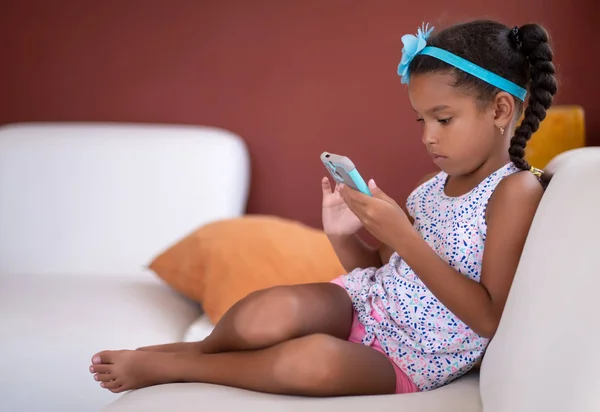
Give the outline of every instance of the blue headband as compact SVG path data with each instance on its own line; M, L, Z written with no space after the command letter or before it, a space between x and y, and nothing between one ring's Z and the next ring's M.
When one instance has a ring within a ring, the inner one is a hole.
M524 101L527 93L525 89L512 82L473 63L445 50L436 47L426 46L426 41L433 30L428 25L418 29L417 35L407 34L402 37L403 46L401 62L398 67L398 75L401 75L403 85L409 82L409 67L414 57L421 54L431 56L474 76Z

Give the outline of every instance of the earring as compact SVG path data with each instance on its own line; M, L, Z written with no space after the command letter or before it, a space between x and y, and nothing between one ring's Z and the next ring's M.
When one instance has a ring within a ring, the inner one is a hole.
M499 129L501 133L501 135L504 135L505 129L501 126L499 126Z

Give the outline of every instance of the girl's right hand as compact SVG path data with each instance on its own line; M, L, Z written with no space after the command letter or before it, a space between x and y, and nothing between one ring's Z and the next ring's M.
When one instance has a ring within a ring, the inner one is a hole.
M339 191L339 184L332 191L329 178L325 177L322 180L322 190L323 194L322 207L322 219L324 232L328 235L333 236L345 236L355 234L362 227L362 223L348 207L344 201Z

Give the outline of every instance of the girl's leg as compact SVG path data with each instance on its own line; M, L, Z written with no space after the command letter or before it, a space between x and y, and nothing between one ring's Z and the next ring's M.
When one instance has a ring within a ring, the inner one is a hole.
M314 283L291 286L280 286L254 292L238 302L225 313L212 332L204 341L192 344L179 343L142 348L140 350L165 351L169 352L187 350L194 352L214 353L264 348L291 339L315 333L322 333L345 339L349 336L353 314L352 303L346 291L338 285L331 283Z
M287 341L265 349L212 354L202 354L187 352L108 351L97 354L90 369L102 386L114 392L120 392L158 384L178 382L200 382L224 385L270 393L311 396L369 395L395 393L396 377L391 361L381 353L371 348L323 334L315 334Z
M200 352L201 348L200 342L177 342L175 343L163 344L159 345L147 346L138 348L137 350L144 351L167 352L178 352L185 351Z

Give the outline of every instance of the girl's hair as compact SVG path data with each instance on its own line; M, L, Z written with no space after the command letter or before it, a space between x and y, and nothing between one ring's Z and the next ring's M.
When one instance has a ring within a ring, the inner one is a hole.
M524 158L526 145L532 134L537 131L540 123L546 116L546 111L551 105L557 89L557 82L555 76L555 68L552 62L553 56L547 32L542 26L535 24L528 24L511 29L503 24L491 21L476 21L453 26L435 34L427 40L427 45L444 49L505 78L528 90L528 102L524 117L511 139L509 151L510 159L519 169L530 170L531 166ZM501 90L436 58L425 55L417 55L410 64L409 71L411 75L444 72L453 72L456 80L455 86L466 89L484 104L492 100ZM548 174L544 173L541 179L542 184L545 188L551 178ZM518 114L522 115L523 105L521 100L515 98Z

